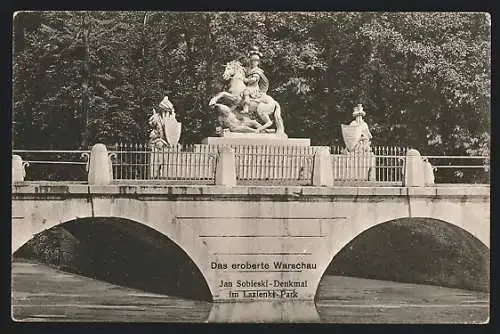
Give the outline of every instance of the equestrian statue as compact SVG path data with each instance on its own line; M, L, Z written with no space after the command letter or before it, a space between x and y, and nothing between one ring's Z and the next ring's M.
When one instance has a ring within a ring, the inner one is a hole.
M268 95L269 82L263 71L259 66L262 55L257 47L253 47L249 53L250 65L250 69L245 69L239 61L234 60L227 63L223 75L223 79L229 82L227 90L219 93L209 101L210 108L217 108L219 121L231 132L250 133L268 133L275 132L276 136L287 138L281 115L281 108L278 102ZM274 132L270 127L273 123L269 115L273 115L274 121L276 128ZM263 124L252 117L252 115L256 115L263 123Z

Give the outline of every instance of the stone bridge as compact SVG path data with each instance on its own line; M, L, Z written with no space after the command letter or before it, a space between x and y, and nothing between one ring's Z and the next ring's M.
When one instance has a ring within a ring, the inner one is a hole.
M177 244L196 264L207 282L214 301L283 300L313 300L323 273L336 254L349 242L365 231L379 224L399 218L416 217L434 218L456 226L470 233L489 248L490 242L490 187L486 185L443 185L428 187L365 187L247 186L186 186L137 183L98 185L58 182L20 182L12 184L12 254L39 232L78 218L113 217L136 222L159 232Z

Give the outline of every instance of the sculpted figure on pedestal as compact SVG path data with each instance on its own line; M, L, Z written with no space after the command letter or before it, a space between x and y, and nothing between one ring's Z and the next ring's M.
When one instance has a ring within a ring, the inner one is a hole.
M371 150L371 143L372 135L369 129L367 123L362 119L366 114L363 110L362 104L358 104L354 109L353 116L355 119L348 125L341 124L343 138L348 151L367 150Z
M220 92L210 100L209 106L217 108L220 122L232 132L239 132L260 133L271 132L269 128L273 123L269 115L273 115L274 121L276 125L276 135L287 138L281 116L281 108L278 102L266 93L269 86L268 80L263 71L259 66L261 54L255 46L249 54L251 66L248 71L243 67L239 61L232 61L227 63L222 77L229 82L227 91ZM264 124L251 117L254 112Z
M153 113L149 119L149 125L153 128L150 133L150 143L155 146L160 147L169 146L176 146L180 138L181 130L181 123L178 122L175 117L175 109L173 105L166 95L159 105L160 112L158 113L153 107Z
M152 128L150 135L150 143L151 153L149 161L149 174L151 178L160 178L166 171L165 166L168 161L168 157L165 153L165 148L175 148L179 141L181 133L181 123L176 120L175 115L175 109L173 105L169 100L167 96L165 96L159 105L159 111L158 113L154 107L153 112L149 119L149 124Z

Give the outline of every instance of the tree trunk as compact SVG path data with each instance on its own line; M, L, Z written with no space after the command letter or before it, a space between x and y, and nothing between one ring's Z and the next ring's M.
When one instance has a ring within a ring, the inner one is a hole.
M194 45L194 37L192 32L192 28L189 21L189 14L187 14L182 16L183 18L183 26L184 40L186 44L186 67L187 71L190 76L194 75L194 61L193 57Z
M206 47L208 48L207 64L206 87L206 97L209 98L212 94L213 70L213 50L215 49L213 32L211 28L211 14L206 14L206 23L208 34L208 42Z
M14 50L14 54L23 50L25 45L24 38L24 32L23 13L17 13L14 17L13 22L14 44L13 42Z
M142 58L138 60L138 66L143 68L143 71L141 71L141 79L140 84L143 88L138 90L140 110L146 110L145 101L145 96L144 92L146 91L146 82L148 74L146 70L147 63L146 58L146 48L147 42L146 29L148 17L147 11L144 15L141 36L141 54Z
M83 130L82 135L82 141L81 143L82 149L87 149L89 142L89 90L88 92L89 84L90 71L89 60L89 53L90 53L88 40L90 33L90 22L88 18L88 13L83 13L82 20L82 41L84 49L83 62L82 94L82 98L81 111L85 118Z
M361 74L360 86L359 103L367 103L370 99L373 90L372 83L374 76L374 60L377 55L378 51L378 39L370 38L369 47L369 54L362 71L365 72ZM372 16L369 20L372 27L377 24L377 16L373 14L367 14Z
M147 11L144 15L142 30L142 36L141 34L142 40L142 57L145 57L145 53L146 35L146 28L148 16L148 15Z

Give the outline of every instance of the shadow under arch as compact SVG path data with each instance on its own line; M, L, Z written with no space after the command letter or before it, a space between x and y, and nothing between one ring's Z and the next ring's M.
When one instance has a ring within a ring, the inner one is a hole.
M212 295L205 278L195 263L183 249L167 236L139 222L128 219L110 217L82 218L69 221L46 230L36 235L16 251L12 257L27 258L58 266L62 269L85 276L115 284L145 291L204 301L212 301Z
M377 224L360 233L346 244L341 250L334 255L320 280L315 296L316 301L322 298L322 283L326 275L338 275L410 283L434 285L471 290L489 291L489 272L490 252L488 247L477 238L467 231L451 223L441 220L423 217L412 217L395 219Z

